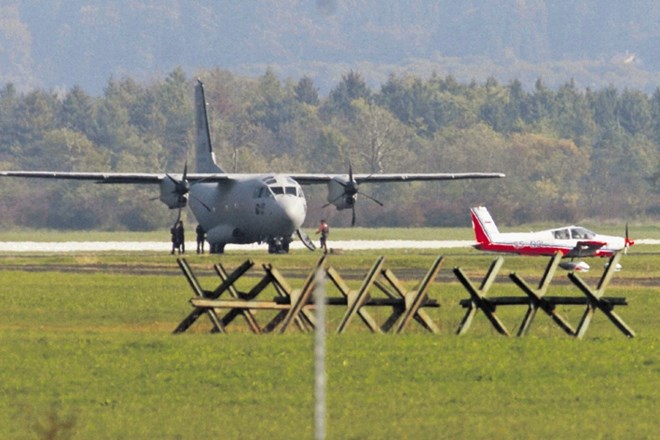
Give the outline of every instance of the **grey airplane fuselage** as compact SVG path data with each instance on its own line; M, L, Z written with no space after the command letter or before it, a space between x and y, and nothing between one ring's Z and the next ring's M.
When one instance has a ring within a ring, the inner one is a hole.
M306 215L306 200L301 187L296 181L285 175L265 175L261 176L248 175L228 182L212 183L201 182L191 186L190 191L189 205L195 217L207 233L207 240L211 243L231 243L242 244L266 241L274 237L290 239L296 230L302 226Z

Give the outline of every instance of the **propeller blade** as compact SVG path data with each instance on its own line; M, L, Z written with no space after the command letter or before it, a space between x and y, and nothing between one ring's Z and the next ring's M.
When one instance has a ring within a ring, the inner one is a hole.
M179 222L181 218L182 210L182 208L179 208L178 211L177 217L174 223L174 226L176 226Z
M365 193L359 193L363 196L371 200L381 206L381 207L385 205L384 204L378 200L371 196Z
M624 244L625 242L624 250L624 254L626 254L630 246L634 245L634 240L631 239L630 240L628 223L626 223L625 230L625 239Z
M354 226L356 221L355 203L359 194L363 195L368 199L381 206L381 208L384 204L369 194L362 193L360 192L358 182L355 180L353 172L352 163L349 159L348 164L348 179L345 183L339 179L333 180L344 188L344 193L323 206L323 208L335 203L344 197L346 200L346 204L343 208L351 207L352 213L352 220L351 225Z
M333 200L323 205L322 208L325 208L333 204L337 201L343 197L344 197L345 194L342 194ZM341 183L340 181L339 183Z
M182 180L178 180L173 177L169 174L165 175L174 183L175 187L173 193L175 193L178 195L183 196L189 192L189 186L188 182L185 177L185 174Z

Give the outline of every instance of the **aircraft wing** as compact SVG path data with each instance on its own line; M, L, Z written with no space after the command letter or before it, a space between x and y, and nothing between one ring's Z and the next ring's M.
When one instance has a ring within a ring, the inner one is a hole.
M593 255L596 251L607 244L607 243L601 241L589 240L583 240L577 242L575 247L569 251L566 255L568 257L580 257L589 256Z
M94 181L100 183L159 183L165 176L165 174L137 173L113 173L91 172L61 172L39 171L1 171L0 176L8 177L37 178L67 180L81 180Z
M94 172L62 172L40 171L0 171L0 177L42 178L47 179L93 181L97 183L110 184L158 184L168 175L164 173L116 173ZM221 182L231 180L236 177L226 174L190 174L186 176L188 181ZM180 178L181 174L173 174L172 176Z
M421 181L454 180L467 179L480 179L501 178L506 176L501 173L402 173L400 174L354 174L353 177L358 184L368 182L398 182ZM349 175L341 174L286 174L302 185L326 183L336 178L347 179Z
M107 172L67 172L45 171L0 171L0 177L42 178L47 179L74 180L83 180L106 184L159 184L168 174L164 173L129 173ZM356 174L352 176L358 184L368 182L400 182L423 181L500 178L506 176L501 173L405 173L400 174ZM223 173L189 173L185 178L190 182L225 182L257 175L257 174ZM336 178L347 179L349 175L339 174L305 173L307 174L281 173L292 178L302 185L326 183ZM173 177L181 178L181 174L169 174Z

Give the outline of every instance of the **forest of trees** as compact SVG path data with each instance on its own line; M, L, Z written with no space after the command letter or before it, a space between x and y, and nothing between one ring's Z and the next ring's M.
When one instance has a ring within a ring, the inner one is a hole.
M467 81L474 78L483 83L490 75L505 83L516 77L528 88L539 76L553 89L572 77L580 87L633 87L651 94L660 82L660 58L657 51L660 38L660 3L656 0L524 0L386 0L262 0L254 1L219 0L211 1L170 0L71 0L61 1L3 0L0 4L0 83L13 82L21 92L30 89L81 86L90 94L98 97L109 77L130 76L141 81L162 76L180 65L188 74L203 66L220 66L240 75L259 76L269 65L283 78L311 77L324 96L349 68L358 69L370 87L380 87L390 72L429 76L433 71Z
M327 96L321 96L311 78L282 81L268 68L260 77L242 77L223 70L206 70L195 73L205 84L216 157L228 172L347 172L349 160L355 172L451 172L484 171L507 173L504 180L372 185L361 188L385 203L383 208L363 199L358 202L358 226L410 226L469 225L469 208L480 203L489 206L496 217L513 224L534 221L572 222L588 218L622 220L656 218L660 213L660 88L650 95L636 89L579 89L572 80L551 89L540 78L529 92L516 80L503 85L492 77L482 83L462 83L450 76L392 76L376 91L368 86L358 71L347 71ZM94 97L78 86L58 93L41 89L19 93L11 82L0 88L0 170L20 170L182 172L185 162L192 162L193 126L193 79L178 67L164 79L143 83L129 77L109 80L102 96ZM81 183L3 178L0 193L0 224L6 228L18 227L129 230L148 230L168 225L174 217L163 204L150 200L158 195L158 188L129 185L110 186ZM325 187L307 187L309 225L323 215L337 225L349 225L351 216L325 207Z

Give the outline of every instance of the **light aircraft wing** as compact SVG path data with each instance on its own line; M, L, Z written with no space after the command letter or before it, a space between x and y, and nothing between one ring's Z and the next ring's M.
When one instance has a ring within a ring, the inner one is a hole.
M601 241L587 240L583 240L577 242L575 247L569 251L566 255L567 257L588 256L592 255L599 249L606 245L607 243Z
M501 173L403 173L399 174L354 174L353 177L356 183L360 184L367 182L395 182L418 181L454 180L467 179L480 179L501 178L506 176ZM317 184L326 183L337 178L346 178L348 175L338 174L297 174L286 174L302 185Z

